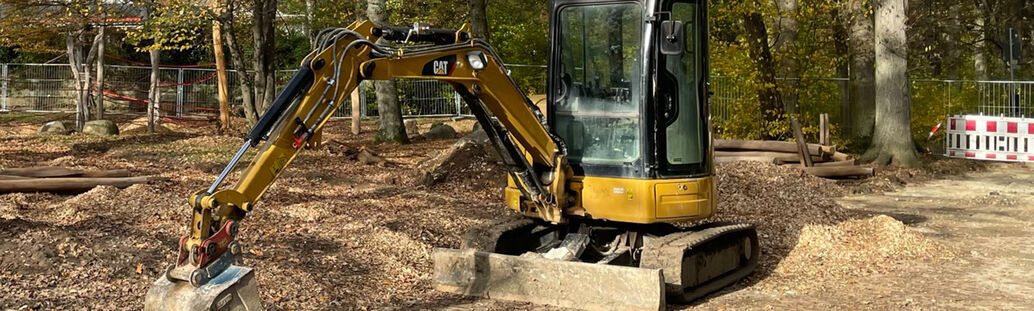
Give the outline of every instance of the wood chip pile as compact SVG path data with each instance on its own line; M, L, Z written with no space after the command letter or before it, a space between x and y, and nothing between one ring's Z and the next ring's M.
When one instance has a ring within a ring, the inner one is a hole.
M896 219L884 215L875 216L849 211L834 201L848 191L833 181L812 176L794 168L748 161L719 164L717 168L719 207L716 218L756 224L762 245L761 268L750 279L757 282L762 290L803 292L858 277L885 271L906 260L935 260L952 255L952 252L915 232Z

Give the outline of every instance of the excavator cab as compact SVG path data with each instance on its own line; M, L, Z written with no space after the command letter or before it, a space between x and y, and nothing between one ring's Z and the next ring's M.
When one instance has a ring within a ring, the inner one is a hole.
M634 1L603 4L587 1L555 0L551 28L552 48L550 61L548 113L550 125L567 144L569 161L576 175L644 179L706 176L710 174L706 89L707 81L706 52L706 35L703 25L698 25L706 11L698 9L697 1Z
M694 220L710 217L714 212L710 126L708 120L708 80L706 6L701 0L615 1L557 0L553 4L549 28L551 42L546 113L549 127L566 144L567 160L573 172L571 188L578 199L570 209L579 216L640 224ZM506 192L511 209L533 216L528 206L521 206L520 192L512 182Z

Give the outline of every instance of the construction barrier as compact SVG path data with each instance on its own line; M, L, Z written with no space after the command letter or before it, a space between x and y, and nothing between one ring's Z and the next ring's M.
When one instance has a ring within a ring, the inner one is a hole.
M946 148L948 157L988 160L1019 162L1034 162L1034 118L973 115L957 115L948 118L948 127L946 135Z

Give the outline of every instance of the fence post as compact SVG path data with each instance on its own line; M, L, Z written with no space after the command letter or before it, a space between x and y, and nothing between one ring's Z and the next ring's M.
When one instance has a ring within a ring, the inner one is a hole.
M360 118L362 119L366 119L367 117L367 99L364 91L363 90L363 85L365 81L363 82L359 82L361 83L357 86L358 92L359 90L360 114Z
M461 99L459 93L454 91L453 94L454 101L456 112L456 116L458 116L462 115L461 103Z
M7 99L8 77L8 64L2 64L2 69L0 69L0 74L2 74L2 93L0 99L0 111L7 111Z
M176 109L178 117L183 117L184 109L184 85L183 87L184 79L184 68L178 68L178 73L176 89Z

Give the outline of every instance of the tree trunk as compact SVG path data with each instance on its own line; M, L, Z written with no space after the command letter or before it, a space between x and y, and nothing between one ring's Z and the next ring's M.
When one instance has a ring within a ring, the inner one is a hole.
M490 32L487 21L487 11L486 0L467 0L468 8L468 13L471 25L471 35L475 38L486 40L489 40Z
M150 85L148 95L147 118L147 130L150 134L155 132L156 121L160 113L160 92L159 87L160 83L159 78L160 67L159 69L160 57L158 49L154 49L149 52L151 69L150 80Z
M84 101L84 116L89 120L91 115L89 111L92 107L95 111L93 91L94 86L93 84L94 80L90 69L96 61L98 57L98 49L104 33L98 32L95 36L88 52L85 62L82 66L83 72L83 86L81 90ZM96 117L96 113L92 116Z
M75 98L76 107L75 128L78 132L82 130L87 119L86 113L87 113L85 98L82 96L84 87L83 80L80 69L82 64L82 56L81 51L77 45L77 36L69 31L66 35L66 46L70 69L72 73L73 80L76 97Z
M355 0L354 3L355 20L360 21L367 20L369 19L366 13L367 9L367 0Z
M380 123L379 121L378 131L375 136L377 141L382 142L408 143L408 139L402 117L401 105L400 107L396 90L396 84L394 80L374 81ZM386 25L387 21L386 0L368 0L367 5L367 14L371 21L378 25ZM378 42L384 44L383 39Z
M316 36L318 32L315 28L315 15L315 5L314 0L304 0L305 8L305 33L309 39L310 45L310 50L314 50L316 47Z
M984 14L984 10L981 9L980 1L977 1L978 4L974 7L975 12L974 13L975 18L974 23L977 29L976 36L973 47L974 51L974 79L977 80L984 81L988 80L988 72L986 52L986 36L985 38L986 28Z
M797 0L776 0L775 2L778 12L778 33L776 37L775 49L780 56L779 67L780 71L776 74L786 79L784 85L789 86L781 93L784 111L791 113L798 113L798 91L800 83L799 79L800 75L800 68L797 60L795 43L798 35L798 23L797 18L798 8L798 4Z
M957 65L963 62L961 50L962 47L957 37L965 30L961 25L960 20L961 16L960 12L962 3L948 4L948 18L941 33L941 40L945 43L941 46L947 51L943 51L945 61L942 61L943 66L943 77L952 80L956 80L960 79L960 66Z
M913 143L910 125L910 109L909 86L907 74L906 7L906 0L876 0L875 5L876 103L874 137L869 149L863 156L861 160L878 164L893 164L909 167L920 166Z
M851 103L850 116L852 120L850 132L853 138L863 138L872 136L873 132L875 109L875 84L873 33L873 19L869 15L865 0L848 0L845 9L845 16L844 20L848 22L849 37L850 79L852 99Z
M242 102L242 106L246 120L249 128L257 124L259 112L256 105L254 96L255 92L252 84L253 80L249 77L244 59L244 51L237 39L236 34L232 26L234 24L231 13L231 18L224 24L229 25L224 33L230 50L231 57L231 61L236 71L238 79L238 85L241 91ZM232 12L235 10L231 7L228 11Z
M230 128L231 119L230 114L228 92L228 81L226 63L222 38L222 22L219 19L213 20L212 29L213 50L216 66L217 82L220 124L220 128L226 130ZM221 10L221 1L212 1L212 10L218 12Z
M96 75L95 84L93 97L94 105L95 119L100 120L104 120L104 110L103 101L104 97L103 93L104 73L105 32L106 27L102 26L98 28L97 40Z
M755 68L759 75L758 80L759 86L757 92L762 120L769 124L763 127L768 128L770 124L780 122L784 112L780 92L776 85L775 65L769 45L767 30L763 17L760 13L747 13L743 18L743 26L748 48L748 55L753 60ZM780 139L771 134L771 131L763 130L761 136L765 139Z
M277 0L255 0L253 7L253 16L252 27L254 47L253 62L254 77L255 99L257 101L256 110L260 113L264 112L272 103L275 96L276 85L272 65L275 51L274 38L275 15L277 7Z
M850 64L848 60L843 58L837 58L836 68L837 78L844 79L837 82L839 94L840 123L839 128L841 129L840 133L842 138L849 138L852 118L850 113L852 96L849 77L850 73ZM833 44L836 55L849 55L848 32L846 27L843 22L843 15L838 6L834 6L834 10L832 13L832 18L837 21L833 26L834 34Z

